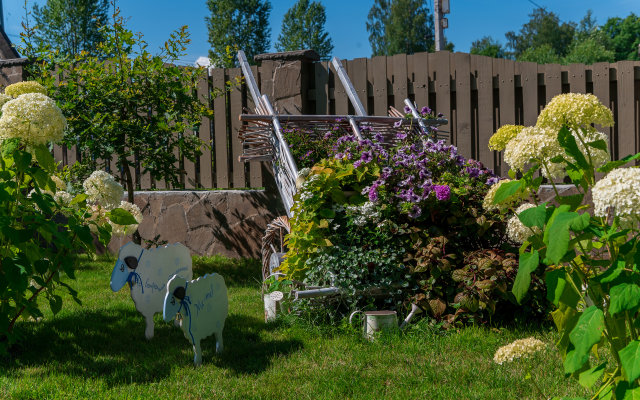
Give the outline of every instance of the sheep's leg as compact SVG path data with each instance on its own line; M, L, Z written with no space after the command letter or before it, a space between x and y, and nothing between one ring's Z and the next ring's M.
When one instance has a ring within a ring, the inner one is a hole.
M149 315L150 316L145 315L146 326L145 333L145 338L149 340L153 338L154 334L154 325L153 314Z
M177 328L181 328L182 326L182 317L181 319L180 314L177 314L176 318L174 320L174 326Z
M200 340L199 340L194 343L193 347L194 351L194 365L197 366L201 365L202 361L202 352L200 344Z
M217 331L219 332L215 332L216 346L216 353L218 354L222 353L224 348L223 343L222 331Z

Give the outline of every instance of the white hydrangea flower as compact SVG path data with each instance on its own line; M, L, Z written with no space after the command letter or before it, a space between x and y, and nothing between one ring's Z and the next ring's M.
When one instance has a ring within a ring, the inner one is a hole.
M598 124L604 126L613 126L614 122L613 115L611 111L599 101L595 95L590 94L566 93L555 96L542 111L539 116L536 125L540 127L544 127L559 130L565 124L574 129L583 128L590 129L592 124Z
M12 97L5 94L0 93L0 110L1 110L3 105L7 102L13 99Z
M58 190L53 196L54 200L59 204L64 206L68 206L73 199L73 196L67 192L63 190Z
M27 145L40 145L58 141L62 139L64 130L66 126L66 120L61 111L53 100L45 95L40 93L27 93L7 102L2 107L2 114L0 117L0 139L21 138Z
M624 220L628 222L632 221L640 216L640 169L636 168L619 168L613 170L595 184L592 189L592 194L595 216L606 217L610 208L615 215L619 216Z
M47 95L47 89L39 83L35 81L24 81L22 82L18 82L10 85L5 88L5 95L15 98L25 94L33 93L37 93Z
M507 227L507 234L510 240L517 243L522 243L534 233L540 233L540 229L537 227L531 228L527 227L519 220L518 215L525 210L530 208L537 207L533 204L529 203L526 203L519 206L515 211L515 215L508 220Z
M536 352L543 351L546 347L545 343L535 338L531 337L529 338L517 340L505 346L499 348L496 352L493 359L496 363L501 365L506 362L510 362L516 359L528 357Z
M112 227L112 234L122 236L126 236L134 233L137 229L143 218L141 211L138 206L126 201L122 201L118 207L130 212L137 222L137 224L129 225L120 225L116 224L111 221L108 222Z
M120 204L124 193L123 187L117 182L113 176L104 171L94 171L83 183L83 187L88 197L89 202L98 204L107 209L108 210L115 208Z
M544 128L536 126L525 128L513 139L506 144L504 155L504 160L512 169L523 172L530 163L537 161L543 162L546 168L541 167L542 174L549 179L557 179L566 176L565 163L552 163L551 159L557 156L562 156L572 163L576 161L567 155L558 140L558 131L554 128ZM609 152L586 146L582 144L599 140L603 140L608 144L608 135L592 130L571 130L580 151L588 158L587 149L591 157L591 161L596 169L610 160Z
M95 234L98 234L98 227L95 225L103 225L109 222L109 221L106 215L107 210L97 204L93 204L88 207L87 210L89 214L84 220L89 224L90 231Z
M347 206L346 209L353 217L353 223L358 226L363 226L370 222L377 223L380 218L380 211L374 203L368 201L360 206Z

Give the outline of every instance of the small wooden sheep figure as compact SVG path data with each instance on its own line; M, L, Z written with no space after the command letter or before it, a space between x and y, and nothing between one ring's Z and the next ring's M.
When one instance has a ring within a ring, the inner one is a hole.
M154 314L162 312L168 280L178 273L190 280L193 276L192 269L192 260L188 248L179 243L153 249L144 249L131 241L120 248L119 254L111 276L110 287L115 292L119 291L125 284L129 282L131 295L137 309L144 317L146 322L145 337L150 340L154 335L154 323L153 318Z
M206 275L195 280L190 281L180 276L172 277L167 284L167 293L164 301L163 318L167 322L174 318L177 314L181 314L180 326L186 338L193 345L194 353L194 365L199 366L202 362L202 352L200 344L201 340L215 333L216 343L216 353L223 352L223 340L222 333L228 312L228 305L227 290L224 279L221 275L215 273Z

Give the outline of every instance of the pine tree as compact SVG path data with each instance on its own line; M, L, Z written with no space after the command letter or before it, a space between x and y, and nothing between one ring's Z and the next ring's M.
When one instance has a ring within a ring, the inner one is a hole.
M109 5L108 0L47 0L42 7L37 4L33 5L33 15L35 22L34 41L50 46L52 50L59 50L61 54L71 56L76 55L83 51L93 55L97 45L105 38L99 28L107 23Z
M320 55L321 59L325 60L329 59L333 48L332 40L324 29L326 18L325 7L317 1L299 0L286 12L283 19L281 32L275 45L276 50L281 51L287 51L303 49L313 49Z
M209 42L211 46L209 53L214 65L229 67L235 65L235 52L243 49L249 61L253 61L253 57L268 50L270 42L269 18L271 7L269 0L207 0L207 4L212 15L205 18L209 33Z

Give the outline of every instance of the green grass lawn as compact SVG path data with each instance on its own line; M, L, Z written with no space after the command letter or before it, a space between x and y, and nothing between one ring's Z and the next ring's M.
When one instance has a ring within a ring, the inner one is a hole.
M229 290L229 315L224 332L225 350L221 356L215 355L215 341L212 336L203 342L203 366L193 368L193 351L180 330L156 317L155 337L149 342L144 337L144 320L135 309L127 288L113 294L108 287L113 262L108 260L85 263L77 273L77 281L73 282L83 303L80 307L66 296L64 309L54 317L49 311L42 322L22 322L27 337L14 349L11 359L0 359L0 399L143 399L388 399L510 399L539 398L531 380L524 379L528 370L546 395L584 395L577 382L563 378L561 361L553 345L555 334L547 327L505 328L495 329L475 327L442 333L429 329L427 323L415 324L406 334L386 337L372 343L365 341L356 329L319 327L281 321L268 325L264 323L262 303L259 294L259 264L253 261L232 261L221 259L197 259L193 268L196 276L216 270L225 276ZM549 344L548 350L531 359L501 366L492 362L495 349L516 339L534 336Z

